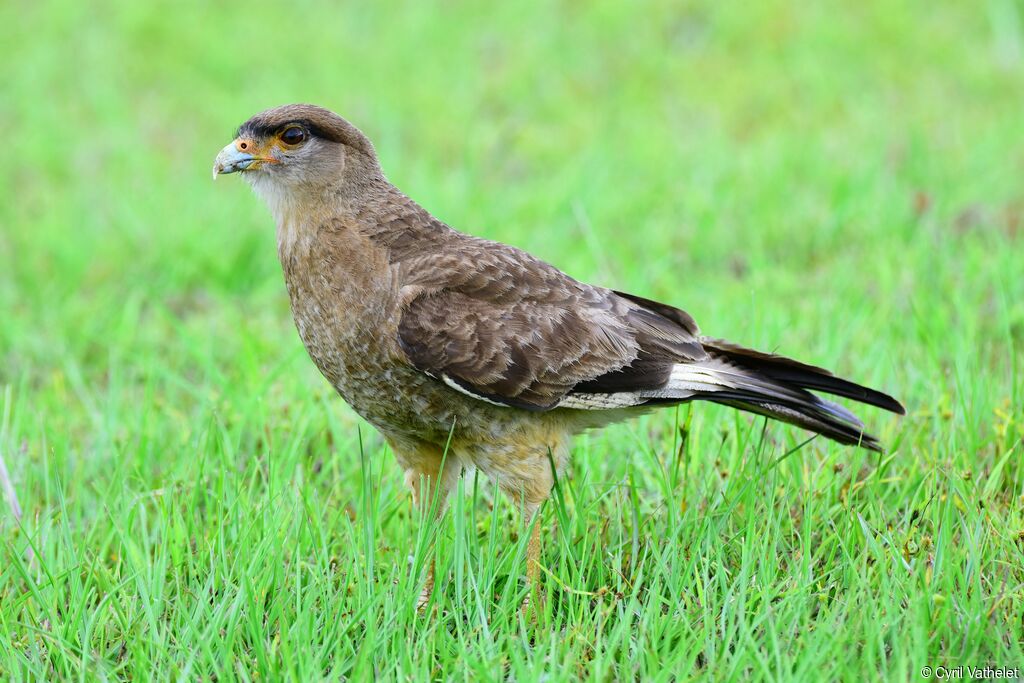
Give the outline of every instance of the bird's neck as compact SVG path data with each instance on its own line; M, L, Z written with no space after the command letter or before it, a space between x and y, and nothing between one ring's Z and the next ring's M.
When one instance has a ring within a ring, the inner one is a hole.
M307 187L300 193L295 192L263 193L275 221L279 255L283 263L296 256L304 257L317 250L318 235L322 237L321 228L327 224L354 224L356 218L362 210L360 198L343 188L321 187Z
M282 265L297 256L308 253L312 250L318 227L330 219L333 213L321 203L305 203L298 201L292 196L280 197L277 202L267 201L275 221L278 252Z
M307 344L305 323L326 315L335 321L337 334L345 336L356 333L392 310L397 288L394 271L390 266L387 249L360 229L351 207L341 206L315 208L307 205L299 212L283 216L278 223L278 253L291 301L293 313L300 332Z
M438 249L459 235L381 177L376 182L357 188L348 185L331 188L307 188L304 194L264 194L276 222L279 258L287 270L289 262L314 260L325 255L325 236L339 233L355 249L382 253L387 262L391 264Z

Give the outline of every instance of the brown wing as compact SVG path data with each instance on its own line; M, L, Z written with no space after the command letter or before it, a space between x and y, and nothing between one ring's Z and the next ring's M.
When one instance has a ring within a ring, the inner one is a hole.
M811 389L844 396L902 413L902 405L887 395L836 377L824 370L778 356L751 351L726 342L701 338L691 317L679 309L639 297L582 284L517 249L480 240L455 238L433 254L413 256L397 265L402 270L404 311L399 326L399 341L414 366L459 391L488 402L531 410L566 408L600 410L701 399L716 402L795 424L840 442L881 451L881 444L865 431L859 419L844 407L811 394Z
M645 300L633 300L609 290L586 285L513 247L467 237L445 247L444 252L413 257L402 262L404 310L399 327L399 341L413 366L462 392L490 402L532 410L549 410L574 393L610 395L658 389L667 385L674 364L707 358L692 320L684 312L665 306L665 311L644 307Z

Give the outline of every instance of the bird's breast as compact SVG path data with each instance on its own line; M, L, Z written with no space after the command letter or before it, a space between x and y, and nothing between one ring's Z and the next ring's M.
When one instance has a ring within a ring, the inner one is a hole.
M431 399L430 380L410 366L399 346L397 332L400 313L400 289L396 273L380 250L360 238L335 229L318 231L307 245L297 241L292 250L280 252L296 329L310 357L323 375L359 414L380 428L406 427L419 420L443 421L447 419L442 402Z

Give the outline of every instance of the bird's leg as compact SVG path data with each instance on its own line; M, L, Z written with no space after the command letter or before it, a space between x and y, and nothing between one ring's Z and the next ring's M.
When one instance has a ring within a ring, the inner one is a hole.
M539 591L540 581L541 528L542 520L539 513L540 505L525 505L524 510L524 522L527 527L532 527L526 549L526 575L528 591L522 606L524 610L529 606L532 597L537 607L542 606L542 598Z
M531 499L522 494L515 497L511 490L506 489L506 493L520 504L521 518L524 533L529 532L525 556L527 593L522 602L520 608L525 616L532 608L535 614L543 608L544 600L541 590L541 564L540 566L542 519L539 511L544 500L535 496Z
M510 440L509 448L502 459L503 468L494 473L501 489L521 510L524 531L529 529L526 551L526 576L528 592L521 605L524 612L531 608L536 616L543 608L543 595L541 591L541 543L542 521L540 514L541 506L550 496L559 472L563 470L568 458L567 435L561 434L540 423L540 430L524 433L520 440ZM497 459L492 455L492 463Z
M448 496L456 483L460 469L452 456L439 447L425 442L414 442L388 438L397 458L405 473L405 482L411 491L413 508L420 511L423 521L435 521L442 518L446 508ZM423 611L431 598L435 583L435 562L432 545L427 547L428 557L426 575L422 590L417 600L417 611Z
M521 608L524 613L531 607L542 608L543 598L540 588L541 568L540 562L542 521L540 510L550 491L550 483L534 481L532 486L519 488L518 494L510 487L505 488L506 494L518 503L522 515L521 519L524 532L529 531L529 536L526 547L526 579L528 592L522 603Z
M414 510L419 510L424 519L429 514L432 498L430 483L430 478L411 469L406 469L406 480L412 492L412 503ZM432 595L435 583L435 558L431 548L427 548L429 555L424 583L416 604L417 611L424 611ZM420 480L409 484L409 479L415 477ZM439 518L444 514L439 511L435 518Z

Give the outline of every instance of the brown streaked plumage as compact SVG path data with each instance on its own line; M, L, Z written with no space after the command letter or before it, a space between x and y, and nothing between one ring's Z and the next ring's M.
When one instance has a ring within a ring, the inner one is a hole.
M240 127L237 138L218 155L213 174L241 171L268 204L277 224L278 248L298 332L316 365L346 401L381 432L391 446L417 502L438 486L444 501L464 466L480 469L523 506L528 519L549 495L556 469L564 467L572 434L658 406L705 399L782 420L844 443L880 450L879 443L846 408L818 397L812 390L837 395L903 414L902 406L888 395L833 376L827 370L702 336L692 318L681 310L640 297L582 283L517 248L458 233L428 213L385 179L370 141L353 126L328 110L310 105L289 105L259 113ZM536 525L528 549L527 576L535 586L539 548ZM422 600L429 598L434 576L430 571Z

